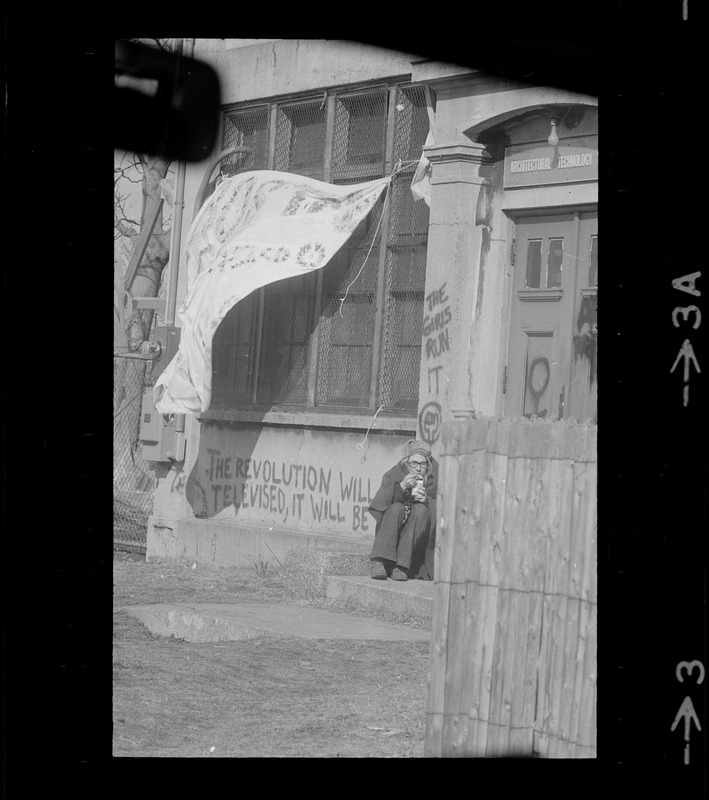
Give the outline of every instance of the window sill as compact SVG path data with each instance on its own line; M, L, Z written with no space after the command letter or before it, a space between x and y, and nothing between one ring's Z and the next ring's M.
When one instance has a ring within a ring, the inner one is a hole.
M269 426L282 426L349 429L360 431L409 433L415 436L417 425L416 416L384 416L380 413L373 422L374 414L362 415L336 411L325 411L320 409L287 411L279 410L267 410L261 411L242 409L211 409L197 416L200 422L238 422L257 423Z
M524 289L517 292L519 300L525 302L540 302L544 301L553 302L559 302L563 295L563 290L559 289Z

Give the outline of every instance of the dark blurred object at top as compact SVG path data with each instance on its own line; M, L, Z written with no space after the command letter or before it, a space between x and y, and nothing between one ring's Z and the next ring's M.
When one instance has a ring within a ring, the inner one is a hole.
M220 89L218 77L211 67L190 57L126 41L115 41L115 88L114 147L189 162L201 161L209 157L215 145L219 117Z

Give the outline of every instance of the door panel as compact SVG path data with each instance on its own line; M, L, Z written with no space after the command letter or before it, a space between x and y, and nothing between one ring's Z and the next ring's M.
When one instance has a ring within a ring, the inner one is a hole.
M536 415L542 417L550 416L554 413L553 404L553 398L555 394L555 388L552 380L553 366L557 360L556 350L558 341L557 330L549 331L535 331L525 330L525 365L524 396L522 413L526 416Z
M508 380L505 414L512 416L521 414L548 417L559 413L559 400L568 390L570 371L570 354L564 346L563 333L571 325L572 311L568 304L573 291L572 257L576 247L574 215L535 217L519 220L516 226L516 258L513 266L511 328L508 364Z
M505 409L506 415L575 417L580 420L595 416L595 299L598 265L597 216L595 212L534 216L516 220L516 255L512 270L512 300Z

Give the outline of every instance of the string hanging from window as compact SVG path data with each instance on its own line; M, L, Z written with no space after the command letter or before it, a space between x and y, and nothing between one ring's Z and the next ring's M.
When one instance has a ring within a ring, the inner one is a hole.
M383 406L380 405L369 424L365 437L363 441L357 444L357 449L362 450L364 449L365 444L367 444L367 451L368 449L368 439L371 428L376 425L376 418L381 411L383 410ZM361 463L364 463L367 457L366 450L361 459Z
M375 243L380 226L385 213L390 194L393 179L398 173L410 168L413 164L419 164L418 160L404 161L400 159L395 170L391 174L387 186L381 212L371 243L364 260L357 274L347 287L344 295L340 300L339 315L343 317L342 309L350 289L358 279L362 273Z

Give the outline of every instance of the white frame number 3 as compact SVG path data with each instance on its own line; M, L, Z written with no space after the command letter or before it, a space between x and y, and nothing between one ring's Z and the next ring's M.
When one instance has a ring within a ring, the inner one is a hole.
M702 661L694 660L690 662L684 661L678 663L676 669L676 675L677 679L680 683L684 682L681 672L683 668L684 668L690 677L695 667L699 667L699 679L695 682L699 685L704 681L705 671Z

